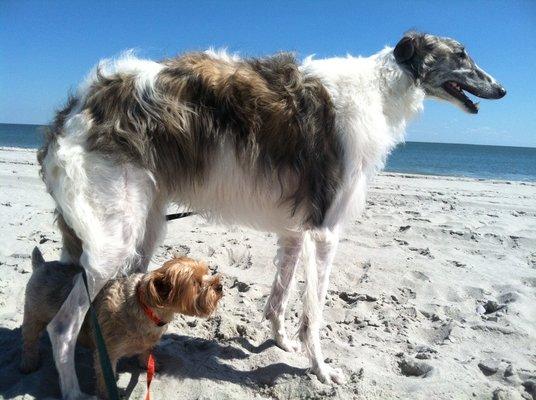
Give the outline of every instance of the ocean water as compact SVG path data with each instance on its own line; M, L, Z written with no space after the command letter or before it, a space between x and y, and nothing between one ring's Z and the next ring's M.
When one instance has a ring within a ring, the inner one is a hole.
M6 124L0 123L0 147L39 148L43 140L45 126L20 124Z
M417 174L470 177L484 179L493 179L523 181L536 181L536 148L474 145L410 142L397 146L388 159L386 171ZM0 124L0 147L38 148L42 142L44 127L36 125Z
M536 148L477 145L433 143L413 142L408 142L398 146L389 157L386 168L387 171L430 175L459 176L484 179L492 179L522 181L536 181Z

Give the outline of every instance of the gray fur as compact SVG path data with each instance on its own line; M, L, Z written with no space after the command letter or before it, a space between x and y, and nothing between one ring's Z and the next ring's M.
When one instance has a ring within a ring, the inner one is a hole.
M461 43L453 39L415 32L407 32L394 49L395 59L408 73L412 75L428 96L449 101L453 101L466 111L472 113L478 113L478 107L467 98L455 96L444 88L447 82L456 82L463 89L481 98L494 99L503 97L506 93L503 87L490 76L476 65Z
M87 144L88 150L108 154L117 162L132 162L151 171L169 191L185 190L185 186L202 181L216 148L230 141L244 169L255 172L261 177L275 173L283 187L282 176L289 173L296 177L297 186L282 188L282 202L290 202L293 210L301 206L308 210L305 223L320 227L338 189L343 173L342 148L335 134L335 115L330 97L319 79L302 73L294 57L289 54L280 54L269 58L238 61L230 70L227 64L204 53L191 53L162 62L166 66L159 75L155 84L155 94L139 93L132 75L118 74L107 78L100 73L81 106L81 112L88 112L93 121ZM61 135L65 117L78 102L74 98L58 113L50 135L38 157L41 164L55 135ZM216 81L213 76L225 76Z

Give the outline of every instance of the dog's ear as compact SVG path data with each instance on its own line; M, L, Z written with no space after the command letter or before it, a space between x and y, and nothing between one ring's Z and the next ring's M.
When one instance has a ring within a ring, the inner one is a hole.
M393 54L398 65L413 76L417 80L422 79L425 73L426 67L426 56L428 49L427 35L415 31L411 31L406 33L393 50Z
M36 269L37 268L45 263L45 261L38 247L34 247L31 257L32 269Z
M153 281L153 285L156 292L160 301L158 302L162 305L165 304L168 300L170 293L172 289L172 282L170 282L169 277L165 275L159 275Z
M402 64L408 62L414 56L415 52L415 44L413 36L404 36L398 43L395 48L393 52L395 59L397 63Z
M170 293L172 289L169 279L165 274L158 270L152 272L148 275L146 287L145 291L147 298L149 304L156 307L162 307L167 304Z
M168 261L161 267L151 272L147 276L146 292L150 305L158 307L168 307L170 306L182 308L184 304L190 304L194 299L198 289L195 282L199 279L194 279L192 268L188 268L188 264L182 259L173 259Z

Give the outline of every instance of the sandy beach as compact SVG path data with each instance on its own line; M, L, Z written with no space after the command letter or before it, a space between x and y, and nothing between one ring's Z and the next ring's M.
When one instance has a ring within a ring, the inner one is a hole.
M307 372L308 362L304 354L284 352L273 344L267 322L262 320L262 311L275 271L272 261L275 251L276 236L241 228L210 225L197 216L169 223L166 237L152 262L152 269L177 252L204 260L225 277L224 298L217 313L210 320L177 317L154 353L160 367L152 386L152 399L494 399L536 399L536 183L529 183L380 173L370 188L366 210L360 218L348 222L334 265L321 335L326 361L343 370L348 382L338 386L324 385ZM58 398L60 393L48 338L41 339L42 367L36 372L25 376L18 372L25 284L31 273L30 253L38 245L47 261L59 258L60 236L53 222L53 203L38 175L34 151L0 148L0 398ZM133 359L120 362L118 385L129 399L144 398L145 374ZM80 347L77 354L78 375L85 392L93 392L94 378L90 351ZM300 276L288 314L290 328L295 332L301 307L298 298L303 281Z

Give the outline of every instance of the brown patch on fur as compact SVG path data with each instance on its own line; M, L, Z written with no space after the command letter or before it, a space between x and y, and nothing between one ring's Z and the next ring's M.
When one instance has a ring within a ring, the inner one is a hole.
M179 57L163 61L164 68L159 74L150 92L141 91L136 87L134 75L118 74L106 77L99 73L81 109L90 114L93 121L88 137L87 150L109 154L117 163L132 162L151 171L161 186L172 193L188 189L189 184L201 184L216 152L221 150L223 144L229 144L234 148L238 161L244 170L256 174L259 179L277 179L281 185L282 202L289 202L294 212L300 206L306 210L306 222L315 226L321 225L338 189L343 172L342 149L335 131L335 111L329 94L319 79L301 72L294 57L284 53L262 59L228 61L216 58L204 53L192 53Z
M302 73L292 54L280 54L270 58L231 62L213 58L205 53L196 53L163 62L168 67L159 74L156 86L159 93L179 93L180 97L175 99L175 103L186 102L192 109L189 130L186 134L195 158L191 163L186 163L181 171L200 178L210 159L216 144L225 140L231 143L244 169L256 171L261 176L270 176L275 170L280 183L284 183L283 174L289 173L297 178L298 187L282 187L285 201L291 200L294 210L304 203L308 210L308 221L316 226L321 225L342 178L342 150L335 133L335 115L330 97L320 80ZM177 156L164 163L171 168L163 173L172 185L177 183L175 163L171 161ZM170 125L167 129L173 139L179 139L183 143L184 133ZM168 148L167 144L159 148L176 149L176 145Z
M97 151L107 154L113 154L118 163L131 162L138 163L143 160L143 166L151 170L155 170L154 157L150 143L151 139L150 133L155 131L155 123L148 110L144 108L144 102L136 88L135 75L117 74L110 77L105 77L98 71L96 81L91 88L82 108L88 111L94 121L88 134L87 147L88 151Z

